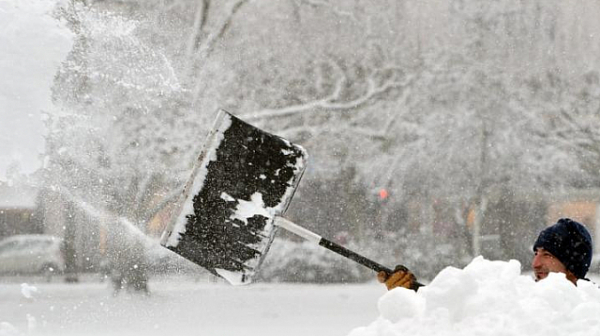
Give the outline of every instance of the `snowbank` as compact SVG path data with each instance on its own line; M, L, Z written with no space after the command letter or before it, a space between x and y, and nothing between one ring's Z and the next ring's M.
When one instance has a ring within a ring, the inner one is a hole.
M52 16L52 11L61 2L58 0L0 0L0 159L0 179L4 178L6 165L18 161L28 174L40 165L38 155L44 150L43 127L40 117L40 111L52 109L51 87L58 68L71 49L74 36L65 23L57 20Z
M519 336L552 335L600 335L600 290L595 283L580 280L577 287L570 283L563 274L552 274L544 280L536 283L532 277L521 275L519 262L513 260L509 262L491 261L478 257L462 270L450 267L445 269L427 286L420 289L418 293L401 288L390 291L380 298L378 304L380 317L370 325L353 330L349 336L402 335L418 336L487 335Z

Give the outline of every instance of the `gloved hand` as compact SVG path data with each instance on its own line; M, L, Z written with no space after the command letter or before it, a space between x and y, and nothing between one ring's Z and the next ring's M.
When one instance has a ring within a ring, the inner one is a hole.
M379 282L384 283L388 290L398 287L403 287L409 289L416 290L423 285L416 281L415 275L409 270L405 267L399 264L391 274L389 274L384 271L379 272L377 276Z

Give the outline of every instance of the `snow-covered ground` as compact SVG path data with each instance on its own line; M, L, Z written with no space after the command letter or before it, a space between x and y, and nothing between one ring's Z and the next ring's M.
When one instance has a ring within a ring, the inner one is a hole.
M123 336L182 335L247 336L346 335L354 328L366 325L378 317L377 301L385 292L384 286L376 283L357 285L322 285L256 284L234 287L223 282L215 283L204 280L198 281L185 277L151 279L149 296L126 293L113 296L108 284L97 281L84 281L77 284L53 283L29 283L25 285L19 280L0 284L0 335L98 335Z
M534 282L531 274L521 274L519 262L490 261L478 257L464 269L446 268L432 282L417 293L402 288L388 292L378 283L350 285L253 284L246 286L232 286L225 283L181 277L154 278L150 285L152 292L149 296L125 293L114 296L107 283L87 280L76 284L11 281L0 284L0 335L91 335L146 336L176 334L181 335L239 336L306 335L394 336L398 335L425 336L434 335L445 336L466 335L495 336L600 335L600 290L597 286L598 275L590 276L596 283L583 281L576 287L561 274L554 274L540 282Z

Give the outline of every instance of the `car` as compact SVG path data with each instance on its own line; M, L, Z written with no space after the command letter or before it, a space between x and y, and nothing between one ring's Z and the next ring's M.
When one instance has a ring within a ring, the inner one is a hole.
M55 236L40 234L28 234L26 235L17 235L6 238L0 241L0 274L8 275L27 274L42 274L48 276L58 273L62 273L65 269L65 260L61 248L63 240Z

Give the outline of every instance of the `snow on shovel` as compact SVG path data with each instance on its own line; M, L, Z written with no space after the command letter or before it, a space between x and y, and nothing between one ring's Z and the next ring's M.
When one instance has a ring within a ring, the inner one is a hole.
M390 274L391 270L291 222L283 217L306 166L307 154L303 148L277 136L268 133L248 124L225 111L220 110L190 179L185 187L179 206L179 212L169 224L161 238L162 245L234 284L249 284L258 270L274 238L277 228L281 227L304 238L376 271L384 271Z

